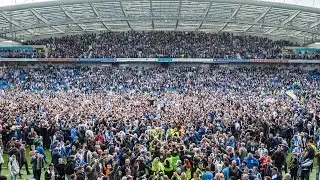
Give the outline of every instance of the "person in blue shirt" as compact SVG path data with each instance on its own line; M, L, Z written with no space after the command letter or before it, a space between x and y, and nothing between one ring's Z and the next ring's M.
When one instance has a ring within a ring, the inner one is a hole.
M251 169L256 166L257 167L259 167L259 161L255 158L253 156L250 152L248 155L249 156L245 158L244 161L247 165L248 168Z
M239 156L239 152L237 151L235 151L234 155L231 159L232 162L233 160L237 163L235 164L240 167L241 163L241 160Z
M207 167L206 170L202 176L202 180L213 180L214 177L212 172L211 172L209 167Z
M36 147L36 151L38 151L42 156L45 162L46 163L47 163L46 158L45 152L43 147L41 146L43 145L39 145Z
M71 141L72 143L77 135L77 130L74 128L73 127L70 131L71 137L70 135Z

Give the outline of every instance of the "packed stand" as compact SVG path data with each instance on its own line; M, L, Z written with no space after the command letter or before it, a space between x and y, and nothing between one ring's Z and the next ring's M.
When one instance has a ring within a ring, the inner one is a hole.
M318 157L317 168L320 168L320 157L317 151L320 144L320 113L319 100L320 72L297 69L293 70L270 68L226 68L218 67L212 68L188 67L148 68L138 67L134 68L67 66L41 66L33 68L7 67L1 69L1 84L0 115L2 122L0 147L10 155L9 169L13 178L21 174L21 166L31 166L34 179L73 179L77 180L88 179L103 179L118 180L127 179L142 180L146 179L205 180L270 179L274 180L287 179L309 179L314 157ZM50 149L51 163L49 161L44 149ZM285 163L289 153L293 154L290 163ZM31 147L30 153L26 154L26 145ZM290 90L295 96L288 96ZM27 156L31 158L29 163Z
M281 40L275 41L263 37L249 36L238 36L228 33L215 34L211 33L193 32L132 32L110 32L99 34L87 34L73 35L55 38L44 39L26 42L27 45L47 45L50 50L48 57L81 58L138 58L142 57L147 58L161 57L184 58L250 58L254 59L258 58L262 59L266 58L271 59L282 58L282 47L294 45L288 41Z
M13 49L15 48L11 49L8 47L4 49L5 48L0 47L0 59L3 58L44 58L46 57L44 52L36 50L34 50L30 51L26 49L15 50Z

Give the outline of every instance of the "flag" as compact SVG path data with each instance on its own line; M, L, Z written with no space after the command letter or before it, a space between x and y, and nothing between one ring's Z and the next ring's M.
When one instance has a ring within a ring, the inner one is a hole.
M295 95L293 90L290 90L286 91L286 94L294 100L296 100L294 101L298 100L298 97Z

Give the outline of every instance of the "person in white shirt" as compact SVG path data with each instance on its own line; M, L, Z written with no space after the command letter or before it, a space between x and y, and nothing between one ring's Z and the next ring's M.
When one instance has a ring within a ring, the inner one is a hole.
M268 153L268 150L266 149L264 144L262 143L260 146L260 148L258 150L260 157L262 157L264 153Z
M17 160L15 155L13 155L9 158L8 167L10 174L11 180L16 180L17 178L18 173L19 175L19 164Z

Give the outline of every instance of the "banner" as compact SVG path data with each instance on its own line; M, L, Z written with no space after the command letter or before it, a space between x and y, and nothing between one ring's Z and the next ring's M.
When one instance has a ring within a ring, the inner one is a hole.
M216 63L214 62L219 63L223 63L226 62L224 63L233 62L249 62L249 60L248 59L244 59L230 58L227 59L223 58L216 58L211 60L213 61L211 62Z
M37 58L37 61L44 62L73 62L77 60L76 58Z
M250 62L254 62L261 63L259 62L266 63L288 63L288 59L249 59Z
M80 62L115 62L116 60L116 58L78 58L77 61Z
M285 92L286 94L294 100L296 101L298 98L294 93L294 91L293 90L289 90Z
M35 58L0 58L0 61L3 62L33 62L38 60Z
M314 64L315 63L316 64L320 63L320 60L305 60L301 59L303 60L299 59L295 59L297 60L288 60L288 63L306 63L311 64L309 63Z
M199 58L174 58L173 57L172 62L211 62L212 60L213 59Z
M157 62L172 62L173 59L171 58L159 58L158 57Z
M157 58L117 58L116 61L119 62L157 62Z

